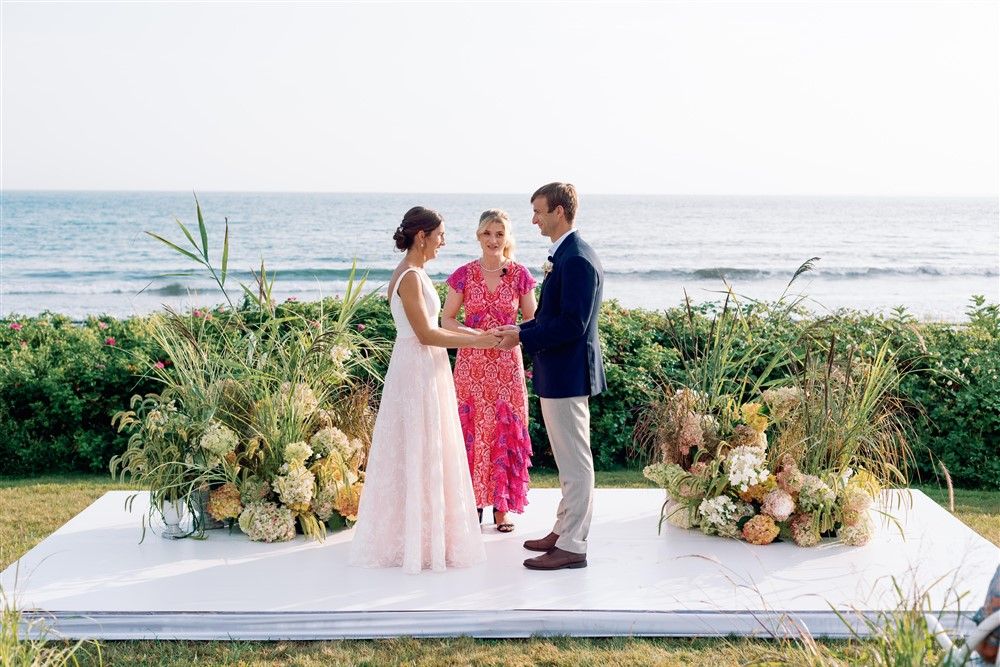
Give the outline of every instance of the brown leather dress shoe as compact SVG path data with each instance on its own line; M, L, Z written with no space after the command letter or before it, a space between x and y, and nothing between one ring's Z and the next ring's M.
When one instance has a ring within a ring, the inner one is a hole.
M523 562L524 566L530 569L539 570L550 570L583 568L587 567L586 553L581 554L570 552L554 547L551 550L540 556L528 559Z
M534 551L546 552L554 548L559 536L555 532L550 532L546 537L540 539L526 540L523 544L523 548Z

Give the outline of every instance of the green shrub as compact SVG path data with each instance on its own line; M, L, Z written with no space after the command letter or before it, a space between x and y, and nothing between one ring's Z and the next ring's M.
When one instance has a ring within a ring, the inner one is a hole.
M110 416L127 406L130 395L159 389L146 372L156 361L166 361L150 336L146 316L119 320L102 316L77 325L62 316L47 314L33 318L9 319L0 324L0 475L106 470L109 457L124 450L125 441L111 429ZM840 353L852 346L873 351L886 338L908 372L900 390L912 407L915 469L925 482L941 474L938 462L945 464L957 486L1000 489L1000 314L997 306L978 298L971 303L968 324L917 323L902 309L888 316L842 311L818 319L799 311L786 313L758 303L744 306L754 335L776 349L789 345L801 356L807 346L828 345L831 338ZM660 312L623 308L613 300L602 307L601 334L609 390L591 401L592 444L598 469L634 464L629 455L637 409L666 383L679 383L682 373L674 341L668 335L667 318L681 316L681 308ZM395 333L387 300L373 298L356 316L366 338L392 340ZM539 407L529 383L530 426L536 466L553 466ZM288 327L333 316L335 299L321 302L285 302L277 307L303 317L289 319ZM680 345L705 344L716 305L695 305L694 327ZM208 329L226 326L229 319L222 310L200 312ZM376 382L386 360L381 361L370 378ZM115 337L115 346L106 345L107 337ZM10 328L16 320L21 331Z
M119 321L109 318L92 318L79 327L63 316L44 314L34 318L22 318L4 323L0 337L0 474L18 474L77 471L104 471L111 456L123 448L124 442L110 427L110 417L125 405L131 393L150 391L151 383L143 374L157 357L141 318Z

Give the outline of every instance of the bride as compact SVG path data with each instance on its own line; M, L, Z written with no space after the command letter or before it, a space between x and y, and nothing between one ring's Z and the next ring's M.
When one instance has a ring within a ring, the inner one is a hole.
M450 364L445 348L493 348L502 340L492 332L473 334L448 331L438 327L439 297L423 267L445 243L443 218L435 211L416 206L407 212L394 235L396 247L406 253L390 280L388 296L397 334L385 381L368 460L357 522L350 551L350 564L371 567L401 567L408 573L473 565L485 559Z

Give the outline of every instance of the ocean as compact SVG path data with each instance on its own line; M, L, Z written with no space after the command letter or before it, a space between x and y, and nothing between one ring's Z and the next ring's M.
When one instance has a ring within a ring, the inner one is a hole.
M583 193L575 227L597 250L605 267L605 297L634 308L661 309L680 304L686 291L695 302L717 299L727 280L737 294L758 299L777 299L801 262L819 256L814 269L797 279L791 292L807 295L806 305L818 314L842 308L886 313L902 305L920 320L962 321L971 296L980 293L992 302L1000 301L1000 215L996 198L893 198L592 195ZM7 191L0 193L0 318L50 311L80 319L101 314L120 316L148 313L168 304L176 309L216 305L224 300L205 271L143 232L151 231L186 247L187 242L174 220L179 219L197 236L194 195L189 192L83 192ZM438 280L480 253L474 234L480 211L498 206L511 213L519 260L539 277L549 244L530 223L528 194L371 194L198 192L208 228L210 258L219 267L225 218L230 226L229 289L236 296L262 260L276 277L275 295L310 300L342 293L353 262L367 275L367 289L382 289L401 256L393 250L392 234L406 209L418 204L439 210L445 218L447 244L427 271Z

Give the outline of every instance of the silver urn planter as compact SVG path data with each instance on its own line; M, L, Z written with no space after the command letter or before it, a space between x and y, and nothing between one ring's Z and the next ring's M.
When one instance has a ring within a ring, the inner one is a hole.
M186 505L183 499L161 501L160 511L164 524L164 528L160 535L164 539L179 539L187 536L187 533L180 527L186 513Z

